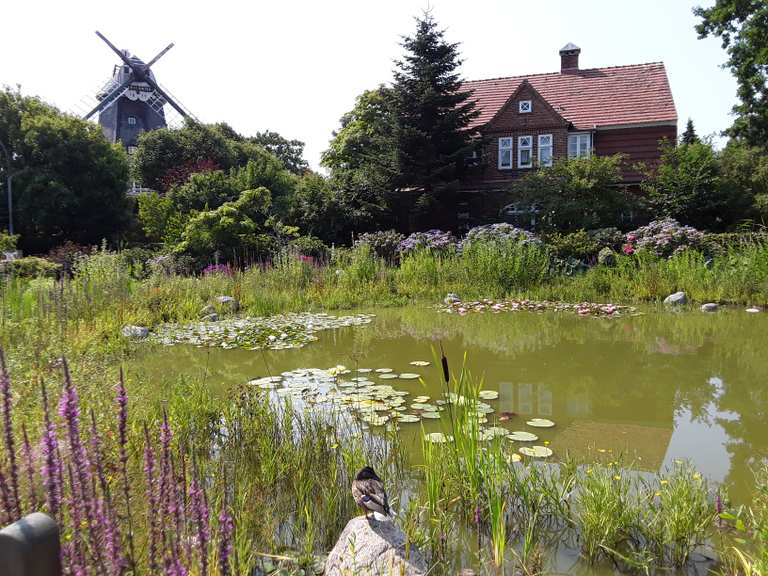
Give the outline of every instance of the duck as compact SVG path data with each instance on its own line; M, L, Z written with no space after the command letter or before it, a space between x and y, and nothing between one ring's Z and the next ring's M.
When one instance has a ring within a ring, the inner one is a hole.
M366 518L371 513L378 513L388 517L392 515L384 485L382 481L371 466L364 466L357 474L352 483L351 489L355 503L364 511Z

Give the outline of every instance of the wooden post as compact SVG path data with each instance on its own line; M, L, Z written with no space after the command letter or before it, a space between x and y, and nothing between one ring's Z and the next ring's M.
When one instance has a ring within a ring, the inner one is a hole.
M49 516L43 513L35 512L0 530L0 571L3 576L61 576L59 530L55 521Z

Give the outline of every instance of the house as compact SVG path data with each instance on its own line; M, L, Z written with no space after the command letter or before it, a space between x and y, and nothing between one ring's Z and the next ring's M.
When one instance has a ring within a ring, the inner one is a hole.
M628 158L623 171L623 184L636 186L642 178L636 167L637 163L655 163L661 158L659 144L662 139L676 140L677 134L677 115L664 64L660 62L600 68L584 69L579 68L580 48L570 43L560 50L561 67L559 72L464 82L463 89L470 91L480 113L470 128L482 135L483 148L468 161L471 167L462 182L457 215L460 227L471 225L473 220L487 218L494 203L487 195L474 192L503 192L517 178L541 166L550 166L556 159L622 153ZM506 212L514 213L518 208L510 204ZM498 215L498 202L494 208Z

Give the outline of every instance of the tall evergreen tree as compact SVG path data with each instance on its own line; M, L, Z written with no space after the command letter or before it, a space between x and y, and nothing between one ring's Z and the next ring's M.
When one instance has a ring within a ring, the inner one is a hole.
M682 135L680 140L682 144L691 144L701 141L695 131L694 125L692 119L689 118L687 122L685 131Z
M402 60L396 62L393 90L396 121L394 136L399 174L395 185L400 188L415 188L422 191L428 196L433 196L459 177L464 157L472 151L472 135L467 127L478 114L470 92L461 90L461 80L457 70L461 63L458 44L447 42L430 12L426 12L417 21L415 36L404 38L402 44L406 52Z

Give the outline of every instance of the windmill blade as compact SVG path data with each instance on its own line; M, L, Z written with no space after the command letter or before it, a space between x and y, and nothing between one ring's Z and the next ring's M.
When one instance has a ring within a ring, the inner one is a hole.
M161 51L152 59L146 64L146 68L148 69L155 63L166 53L173 47L174 47L174 43L170 43L168 46Z
M86 119L90 118L94 114L106 108L117 100L125 91L133 81L133 75L131 74L126 81L121 84L101 100L98 105L89 112L83 117Z
M96 35L100 37L123 61L133 69L131 61L127 58L125 54L115 46L102 34L98 31L95 31Z
M144 80L147 83L170 105L184 118L189 118L190 115L180 106L148 75L147 75Z

